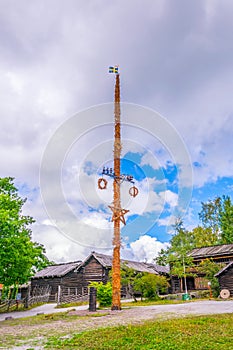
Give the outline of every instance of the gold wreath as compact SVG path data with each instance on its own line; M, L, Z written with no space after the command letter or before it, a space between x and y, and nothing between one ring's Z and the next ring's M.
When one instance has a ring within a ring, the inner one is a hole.
M137 196L139 191L137 187L134 186L130 188L129 191L130 196L135 197Z
M102 190L107 188L107 180L103 178L99 178L101 179L98 179L98 188Z

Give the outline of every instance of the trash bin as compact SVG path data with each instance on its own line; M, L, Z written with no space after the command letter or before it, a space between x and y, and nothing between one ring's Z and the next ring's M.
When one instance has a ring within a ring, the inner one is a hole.
M188 294L182 294L182 300L191 300L191 296Z

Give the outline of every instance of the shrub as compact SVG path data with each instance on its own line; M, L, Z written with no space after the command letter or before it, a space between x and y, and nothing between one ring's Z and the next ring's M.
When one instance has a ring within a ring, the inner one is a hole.
M168 286L168 283L165 277L163 276L154 275L150 274L144 274L143 276L135 280L135 281L133 286L135 291L141 292L142 296L146 298L151 300L151 299L155 300L158 298L158 294L166 291Z
M112 287L110 282L108 282L105 284L102 283L104 282L93 282L91 283L90 283L89 287L93 287L97 289L97 299L99 302L99 306L102 307L110 306L112 302Z

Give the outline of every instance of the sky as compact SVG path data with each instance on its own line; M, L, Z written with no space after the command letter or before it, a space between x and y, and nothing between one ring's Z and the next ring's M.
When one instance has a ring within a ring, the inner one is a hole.
M122 145L121 174L132 175L139 192L135 199L129 194L131 183L124 181L121 186L122 208L130 210L125 216L126 224L121 230L122 242L121 256L126 259L151 262L162 248L166 248L173 232L172 227L176 217L182 217L186 228L191 229L199 224L198 214L202 203L217 196L228 195L233 199L233 98L233 24L232 20L233 4L231 0L130 0L126 1L36 0L0 0L0 115L1 119L0 138L0 177L12 176L21 196L28 199L24 206L24 213L33 217L37 221L32 227L32 238L45 246L47 257L56 262L83 260L92 250L111 255L113 230L112 213L108 206L112 204L112 177L103 176L108 182L106 190L98 189L98 179L102 177L102 167L113 167L114 101L115 74L108 74L108 66L119 65L121 97Z

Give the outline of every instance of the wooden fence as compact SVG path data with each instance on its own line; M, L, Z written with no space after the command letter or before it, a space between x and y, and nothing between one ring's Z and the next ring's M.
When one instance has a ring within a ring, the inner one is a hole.
M77 289L73 288L66 287L58 285L57 304L59 305L69 303L77 302L88 301L89 296L88 293L88 289L83 290L83 293L81 294L77 293Z
M27 308L35 304L42 303L47 303L49 300L51 289L51 287L47 286L47 287L33 290L33 294L31 295L28 294L25 299L24 306Z
M18 299L10 299L0 300L0 311L1 313L16 310L22 307L27 308L39 303L46 303L50 300L49 299L51 288L49 287L45 287L47 288L42 288L35 290L34 290L32 295L30 295L30 289L29 287L28 292L25 298L17 300Z
M0 301L0 313L8 312L10 311L17 310L19 307L24 305L24 300L20 300L10 299L12 300L7 299L7 300Z

